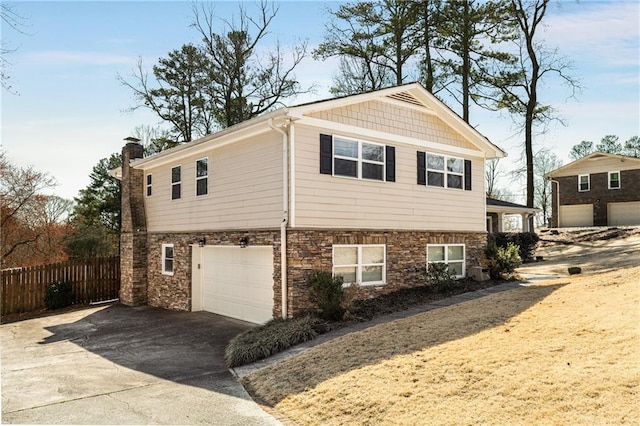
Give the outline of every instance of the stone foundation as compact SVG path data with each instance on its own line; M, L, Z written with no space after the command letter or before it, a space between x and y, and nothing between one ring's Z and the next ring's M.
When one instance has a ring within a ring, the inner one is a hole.
M486 242L486 233L402 231L342 230L288 230L287 236L288 276L288 298L289 316L314 309L308 298L307 275L315 269L332 271L332 249L334 244L386 244L386 285L362 286L359 295L369 298L399 290L425 284L420 270L426 266L426 244L465 244L466 269L483 263L482 253ZM280 242L280 229L273 230L184 233L166 233L148 234L146 242L147 251L146 258L148 284L146 289L147 303L152 306L176 310L191 310L192 254L192 245L197 245L199 240L204 237L207 245L238 245L241 238L245 236L249 237L249 245L257 246L271 245L274 249L274 267L273 276L274 286L273 315L278 318L281 314ZM174 276L163 275L161 262L162 256L161 250L162 244L174 244Z

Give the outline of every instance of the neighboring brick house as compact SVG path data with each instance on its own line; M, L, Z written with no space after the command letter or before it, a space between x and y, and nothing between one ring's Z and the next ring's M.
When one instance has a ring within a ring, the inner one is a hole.
M550 179L552 183L552 227L624 226L640 225L640 158L596 152L546 174L545 177Z
M470 267L480 265L486 238L486 219L484 181L485 160L506 155L417 83L367 93L280 109L145 159L139 145L130 142L123 150L122 275L121 301L128 304L145 304L180 310L206 310L257 323L279 316L288 317L311 308L306 281L309 272L318 268L344 277L345 283L358 283L369 297L424 283L419 270L429 262L447 262L458 276L464 276Z

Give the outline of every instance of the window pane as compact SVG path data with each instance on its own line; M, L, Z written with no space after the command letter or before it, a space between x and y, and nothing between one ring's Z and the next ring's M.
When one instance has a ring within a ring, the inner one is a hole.
M462 159L452 158L448 158L447 161L447 170L452 172L459 173L463 173L463 169L464 163Z
M373 164L362 162L362 179L368 179L383 180L384 165Z
M173 247L171 246L165 246L164 249L164 254L165 258L171 258L171 260L174 256L173 251Z
M462 176L458 175L453 175L449 174L448 176L447 174L447 187L450 188L455 188L462 189Z
M339 267L334 269L334 275L343 277L343 283L346 284L356 283L356 267Z
M205 195L208 193L208 178L201 178L196 181L197 191L196 196Z
M443 173L433 172L429 172L431 171L427 172L427 184L430 186L444 187L444 175Z
M447 251L448 260L450 261L457 260L463 260L464 256L464 247L462 246L448 246Z
M335 158L334 163L334 173L337 175L355 177L357 177L357 161L353 161L340 159Z
M334 265L350 265L357 264L357 247L334 247Z
M610 187L615 188L619 187L619 173L611 173L610 176Z
M440 170L444 170L444 156L440 156L428 154L427 157L427 168L431 169Z
M362 145L362 159L366 160L381 162L385 161L384 160L384 147L379 145L375 145L364 143Z
M380 263L384 263L384 246L363 246L362 251L362 263L365 264Z
M196 163L196 176L199 177L207 176L208 174L208 160L206 159L201 159L203 160L198 160Z
M180 182L181 180L181 167L179 166L172 168L172 183Z
M429 246L428 249L428 260L429 262L436 261L443 261L445 260L444 253L444 246Z
M147 185L151 185L152 183L152 175L148 174L150 175L147 175Z
M448 263L449 271L453 274L459 276L463 275L463 266L462 262L450 262Z
M364 266L362 269L362 283L371 282L377 282L382 281L382 266Z
M173 272L173 259L165 259L164 264L164 271L167 272Z
M336 138L334 140L334 155L344 156L347 157L358 158L358 144L356 141L352 141Z
M173 184L172 187L172 199L180 199L181 197L181 184Z
M151 196L152 194L152 186L147 186L147 196Z

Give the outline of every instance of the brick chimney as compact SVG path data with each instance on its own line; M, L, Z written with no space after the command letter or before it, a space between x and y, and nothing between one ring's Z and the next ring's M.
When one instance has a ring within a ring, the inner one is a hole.
M146 220L144 201L144 171L133 169L130 164L132 160L143 158L143 148L138 139L130 137L125 139L128 143L122 149L121 214L121 237L120 252L121 278L120 301L127 305L142 305L147 303L147 243Z

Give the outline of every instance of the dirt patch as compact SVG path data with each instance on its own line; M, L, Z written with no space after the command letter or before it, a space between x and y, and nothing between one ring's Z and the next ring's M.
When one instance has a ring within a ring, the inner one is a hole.
M249 375L242 381L253 394L298 424L521 424L538 423L561 424L639 424L640 412L637 403L640 393L640 310L640 267L600 274L573 276L501 293L384 324L339 338Z
M640 266L640 228L584 228L582 229L548 230L539 231L540 241L535 254L544 258L542 262L528 263L519 268L518 272L524 274L556 274L564 276L568 275L568 268L572 266L581 267L583 273L592 273L612 271L631 267Z

